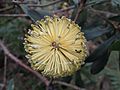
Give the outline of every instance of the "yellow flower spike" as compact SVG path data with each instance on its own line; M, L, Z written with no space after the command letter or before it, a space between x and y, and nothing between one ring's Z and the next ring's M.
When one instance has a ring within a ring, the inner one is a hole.
M29 33L25 35L25 39L24 46L25 50L28 54L26 56L31 64L31 67L35 70L41 71L43 75L55 78L61 77L73 74L76 71L81 68L81 65L84 64L84 61L88 54L87 48L86 45L86 40L84 36L84 33L80 31L81 29L81 27L80 27L72 21L64 16L63 16L60 18L56 16L51 17L47 16L39 21L38 21L34 24L31 25L32 29L27 32Z

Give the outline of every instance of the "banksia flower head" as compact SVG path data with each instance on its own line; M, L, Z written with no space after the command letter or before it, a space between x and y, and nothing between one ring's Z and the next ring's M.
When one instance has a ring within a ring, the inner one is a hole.
M83 33L79 30L81 29L79 26L69 19L68 19L65 17L64 16L60 18L56 16L51 17L47 16L45 18L39 21L37 21L35 25L31 24L32 29L27 32L29 33L25 35L25 41L24 46L27 53L27 57L29 60L33 69L40 71L46 76L53 77L53 78L66 76L69 75L70 75L79 69L80 69L81 65L85 64L84 63L84 61L87 55L86 40Z

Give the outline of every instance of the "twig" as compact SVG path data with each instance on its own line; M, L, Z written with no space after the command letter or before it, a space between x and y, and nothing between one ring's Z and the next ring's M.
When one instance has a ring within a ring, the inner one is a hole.
M103 16L104 15L100 15L102 14L96 10L92 9L90 10L94 12L94 13L105 21L113 27L114 29L119 30L119 23L109 20L108 18Z
M28 15L24 14L0 14L0 17L28 17ZM64 12L68 10L74 9L76 7L74 6L75 5L71 6L65 9L56 10L50 13L54 14Z
M12 1L9 1L5 0L7 1L3 0L5 1L0 1L0 4L11 4L15 3L20 4L28 4L28 2L15 1L10 0Z
M4 84L0 83L0 87L3 88L4 86Z
M29 4L27 3L31 2L35 4L37 4L37 0L29 0L31 1L27 0L29 1L25 0L12 0L13 3L24 4Z
M4 52L6 56L9 56L7 57L12 58L8 60L12 60L25 69L33 74L37 77L43 82L44 82L47 87L49 84L49 80L48 82L47 78L44 77L39 73L33 70L28 66L26 65L22 62L20 61L23 61L17 58L12 54L10 52L7 48L2 42L0 39L0 45Z
M57 3L61 2L61 0L58 0L51 2L47 4L39 5L41 4L29 4L29 2L23 3L25 2L22 2L14 1L14 3L21 4L27 4L27 6L32 7L46 7Z
M84 8L85 4L87 0L81 0L80 3L79 8L78 6L78 10L74 19L74 21L76 21L80 13Z
M49 84L46 88L46 90L54 90L53 81L55 79L51 78L49 82Z
M7 58L5 54L4 61L4 76L3 74L4 78L3 76L3 82L4 84L3 89L6 90L6 85L7 81L6 78L6 74L7 70L6 72L7 68Z
M3 8L0 9L0 12L3 12L7 10L13 9L14 7L12 4L11 6Z
M39 4L26 4L30 7L46 7L57 3L61 2L61 0L57 0L55 1L54 1L50 3L41 5Z
M120 51L117 53L119 54L118 61L119 68L118 69L120 72ZM120 37L118 37L119 38L120 40Z
M85 90L87 89L81 88L72 84L70 84L60 81L55 81L52 83L57 84L58 84L66 86L72 88L76 90Z
M23 14L0 14L0 17L27 17L29 15Z
M63 0L58 0L51 2L47 4L43 4L43 6L41 3L41 5L35 2L33 3L35 4L30 4L28 0L27 2L15 1L14 0L11 2L0 2L0 3L4 4L5 3L9 4L10 3L23 4L25 4L30 7L45 7L58 3L62 1Z
M53 14L62 12L73 9L75 8L74 4L73 6L67 7L66 9L62 9L53 11Z
M114 13L106 11L97 10L91 7L90 6L89 10L94 12L106 15L106 17L110 17L119 15L120 13Z

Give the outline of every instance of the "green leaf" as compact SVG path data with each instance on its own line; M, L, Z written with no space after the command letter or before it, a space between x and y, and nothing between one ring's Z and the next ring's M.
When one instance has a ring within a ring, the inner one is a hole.
M23 21L19 19L14 19L14 20L10 22L5 24L5 26L3 25L1 25L0 32L0 38L2 38L6 41L5 42L9 44L9 49L16 55L24 55L25 54L22 42L23 38L22 32L23 28L26 28L27 26L27 24Z
M71 0L76 4L80 3L79 2L79 0Z
M92 5L96 5L97 4L106 2L106 0L87 0L87 3L85 4Z
M32 20L35 22L38 20L42 19L42 17L43 19L45 15L51 16L51 14L43 10L37 11L35 9L31 9L25 5L22 4L20 5L22 9L31 19Z
M81 71L79 69L75 74L75 85L76 85L83 88L84 86L84 81L82 79L81 75Z
M101 26L96 26L98 27L91 28L84 30L85 36L87 39L88 40L94 39L100 36L110 32L111 31L113 31L109 28L105 28Z
M108 65L110 69L118 70L119 72L119 59L120 55L119 57L119 51L112 51L110 54L108 63L107 67Z
M93 5L106 2L106 0L85 0L87 1L86 4L89 5ZM78 4L80 0L71 0L77 5Z
M119 38L117 36L119 35L115 35L113 36L98 47L87 59L86 62L93 62L91 70L92 75L93 74L95 74L99 72L104 68L107 63L109 55L109 53L108 49L111 44L116 40Z
M120 15L115 16L108 18L113 21L120 22Z
M109 55L109 53L110 52L106 51L104 52L98 57L96 59L93 63L91 68L91 72L92 74L96 74L100 72L100 71L104 69L104 68L107 63Z
M62 81L69 83L70 83L71 79L72 81L72 76L66 76L68 77L64 77L63 76Z
M97 58L103 55L103 53L107 51L109 46L113 43L112 42L116 40L117 38L115 34L114 36L113 36L107 40L96 49L87 59L86 62L92 62L97 60Z
M80 25L79 26L83 27L87 19L87 10L85 8L79 15L77 18L76 23ZM78 8L74 9L74 10L72 14L71 18L73 21L76 16L76 14L78 10Z
M85 84L94 84L98 81L96 81L96 76L95 76L90 73L91 63L86 63L84 67L82 67L80 71L81 71L81 75L82 79L83 80Z
M120 5L120 0L111 0L112 5L115 6Z
M14 80L12 79L8 81L8 83L7 90L14 90Z
M105 70L106 74L109 78L111 81L111 85L112 83L113 90L120 90L120 72L116 71L118 70L114 70L107 68Z
M110 47L109 46L110 50L116 51L120 51L120 40L115 40L117 41L113 42L113 43Z

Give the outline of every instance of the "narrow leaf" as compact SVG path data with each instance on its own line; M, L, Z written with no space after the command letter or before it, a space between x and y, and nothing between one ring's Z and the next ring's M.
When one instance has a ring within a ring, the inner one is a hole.
M14 80L12 79L9 81L8 82L7 90L14 90Z
M113 89L114 90L120 90L120 72L119 72L116 70L111 69L109 68L105 68L105 72L107 73L104 73L108 76L111 81L111 82Z
M120 22L120 15L115 16L108 18L113 21Z
M110 47L110 50L116 51L120 51L120 40L116 40Z
M96 58L96 61L94 61L91 68L91 72L92 74L96 74L100 72L100 71L104 69L104 68L107 63L109 55L109 52L107 51L103 53L103 54Z
M112 30L109 28L105 28L98 26L100 27L90 28L88 29L90 30L84 30L85 32L84 31L85 35L85 36L87 39L88 40L94 39L100 36L110 32Z
M24 12L35 22L38 20L42 19L45 15L51 16L51 14L43 10L37 11L33 9L31 9L25 5L22 4L20 5Z
M112 43L112 42L116 40L117 36L116 38L116 35L113 36L107 40L96 49L86 60L86 62L92 62L96 60L97 60L98 57L102 56L104 52L106 52L108 48Z

